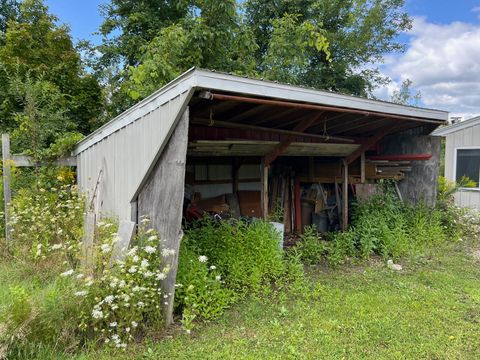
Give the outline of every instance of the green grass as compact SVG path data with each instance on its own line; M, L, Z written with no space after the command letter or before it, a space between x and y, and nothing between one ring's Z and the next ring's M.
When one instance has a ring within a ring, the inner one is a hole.
M106 349L86 351L82 354L77 354L77 359L230 359L475 359L480 359L480 260L476 260L463 244L448 247L428 256L401 262L404 267L402 272L389 271L381 261L373 261L366 265L351 265L335 270L324 268L311 268L308 272L308 284L299 292L293 292L266 299L251 299L236 306L218 321L200 326L190 335L186 335L179 329L175 329L169 334L131 346L125 353ZM62 358L46 349L41 358ZM0 301L6 300L1 290Z

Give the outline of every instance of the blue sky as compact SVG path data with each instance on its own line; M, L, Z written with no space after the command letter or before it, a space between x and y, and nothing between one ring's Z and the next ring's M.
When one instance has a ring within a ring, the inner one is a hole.
M414 19L414 26L411 32L401 35L400 39L408 45L405 54L386 57L385 64L380 64L380 70L392 79L392 84L376 90L375 95L380 98L388 100L394 90L407 78L413 81L416 90L420 91L422 95L421 105L450 111L452 116L461 116L468 118L480 114L480 0L406 0L405 8ZM109 0L83 0L79 1L59 0L45 0L51 12L58 16L61 22L68 24L75 40L88 39L95 43L99 43L100 37L93 34L98 28L102 21L99 9L99 5Z

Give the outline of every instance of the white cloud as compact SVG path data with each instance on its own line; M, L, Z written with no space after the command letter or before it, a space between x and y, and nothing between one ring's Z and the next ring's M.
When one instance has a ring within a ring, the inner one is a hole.
M393 61L389 60L381 69L395 81L386 89L378 89L374 95L387 99L392 92L404 79L411 79L416 90L420 90L422 95L422 103L427 107L442 109L450 111L452 116L457 115L468 117L480 114L480 25L457 22L441 25L429 23L423 18L415 18L413 28L409 34L410 40L406 52Z

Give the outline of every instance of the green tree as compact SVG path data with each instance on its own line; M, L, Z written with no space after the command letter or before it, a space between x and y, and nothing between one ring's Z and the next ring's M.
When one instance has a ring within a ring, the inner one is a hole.
M109 66L122 63L127 67L130 66L138 65L140 55L139 50L148 45L150 41L157 36L160 29L167 27L185 17L191 9L190 6L191 1L183 0L148 0L144 1L130 0L111 0L110 3L102 5L101 10L104 20L100 28L100 32L104 37L104 41L100 48L102 55L101 62L103 66Z
M103 101L100 87L97 81L82 68L80 57L73 45L68 27L57 24L58 19L49 13L47 8L41 0L25 0L20 5L18 19L12 19L7 22L4 45L0 47L0 81L7 85L13 77L17 83L20 78L25 82L34 79L48 82L56 86L64 98L66 105L66 116L74 121L80 131L87 133L97 126L95 122L101 110ZM3 87L0 91L0 115L4 121L2 125L2 129L11 129L17 125L13 120L14 114L22 111L24 105Z
M359 70L370 65L382 62L384 54L403 50L402 45L395 39L399 33L410 28L412 22L403 10L404 0L279 0L275 1L255 0L245 0L245 11L248 23L253 30L256 42L259 46L256 55L259 65L269 50L271 40L275 35L272 23L275 19L281 18L285 13L298 14L305 21L310 21L323 29L330 48L330 62L327 58L326 53L310 50L304 56L308 59L297 81L303 84L323 89L327 89L360 95L367 95L375 85L383 83L385 79L381 77L376 69L366 70Z
M10 21L18 18L19 12L19 6L18 1L14 0L0 0L0 45L3 45L4 36L6 31L8 21Z
M410 79L406 79L401 84L400 88L394 90L391 97L390 101L394 103L413 106L418 106L419 102L421 99L421 92L419 91L413 94L412 87L413 83Z

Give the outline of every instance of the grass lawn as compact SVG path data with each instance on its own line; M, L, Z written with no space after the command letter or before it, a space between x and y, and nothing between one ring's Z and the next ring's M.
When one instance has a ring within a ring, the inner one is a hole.
M105 350L84 354L79 359L135 358L140 359L324 359L480 359L480 260L462 245L456 245L425 258L403 262L404 268L403 272L394 272L385 268L382 262L374 262L366 266L349 266L338 270L314 268L308 272L312 283L310 291L265 299L249 300L233 308L219 321L202 326L189 335L174 332L170 337L130 347L125 354Z
M372 262L367 265L350 265L340 269L312 268L308 270L309 286L300 291L259 299L251 299L234 307L218 321L200 326L188 336L178 328L171 330L171 334L159 336L157 340L130 346L125 353L106 349L88 351L77 355L76 359L231 359L476 359L480 359L480 259L476 259L471 251L460 244L419 259L403 261L404 271L394 272L386 268L382 262ZM4 303L7 299L6 274L16 270L8 270L1 265L0 302ZM59 358L72 359L71 355L67 356L45 349L42 359Z

